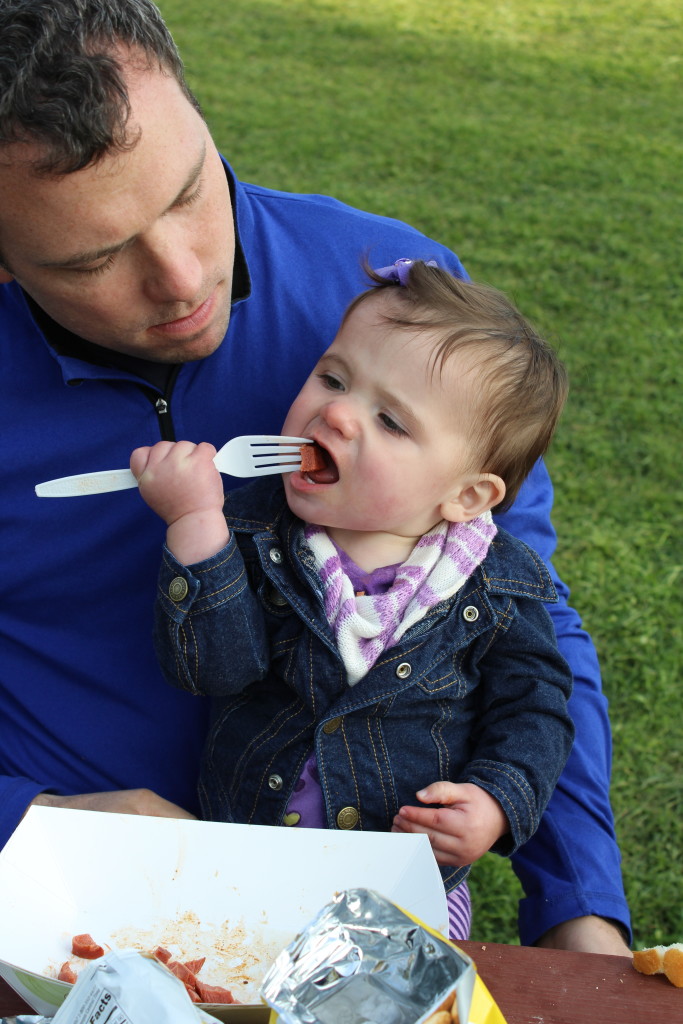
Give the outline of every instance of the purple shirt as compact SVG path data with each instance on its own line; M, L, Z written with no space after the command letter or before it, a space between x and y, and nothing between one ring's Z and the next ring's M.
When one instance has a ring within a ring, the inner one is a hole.
M326 828L326 817L316 757L313 750L305 762L287 809L284 824L290 826L314 828ZM375 569L371 572L366 572L354 563L346 553L335 544L345 573L349 578L357 595L361 593L372 596L386 592L392 585L401 563ZM456 941L469 938L471 924L471 904L468 885L464 882L447 895L449 919L449 938Z
M289 804L285 818L285 824L313 828L326 828L324 806L315 753L312 751L305 763ZM380 567L370 572L363 570L335 543L341 561L343 570L350 580L357 594L375 595L386 592L392 585L401 563L385 567Z

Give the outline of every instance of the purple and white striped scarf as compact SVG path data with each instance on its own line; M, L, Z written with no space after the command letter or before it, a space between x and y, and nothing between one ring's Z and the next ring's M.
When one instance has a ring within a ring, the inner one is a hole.
M339 554L323 527L305 524L305 539L314 556L316 568L323 585L326 615L335 635L339 651L348 674L349 685L353 686L367 673L383 651L395 645L406 631L422 618L430 608L454 595L484 559L497 530L489 511L467 523L441 522L419 540L408 558L399 568L392 586L384 594L356 596L351 581L344 572Z

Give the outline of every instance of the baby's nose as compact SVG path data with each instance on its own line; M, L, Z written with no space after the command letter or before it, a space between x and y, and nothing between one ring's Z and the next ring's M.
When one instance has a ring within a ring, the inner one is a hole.
M352 400L346 398L330 401L322 411L323 418L329 427L348 439L357 436L360 430L360 418Z

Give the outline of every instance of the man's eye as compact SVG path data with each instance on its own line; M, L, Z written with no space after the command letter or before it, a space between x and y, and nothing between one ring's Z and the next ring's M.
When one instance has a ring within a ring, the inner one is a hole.
M407 436L407 431L402 427L386 413L380 413L379 418L382 423L384 428L391 433L400 436Z
M316 376L320 379L324 386L333 391L344 391L344 384L335 376L329 373L320 373Z
M115 254L110 254L105 260L104 262L94 267L73 268L76 272L80 274L94 276L102 273L109 269L113 264L115 260Z
M191 205L195 202L202 196L203 188L203 183L201 180L193 192L179 199L176 204L177 207L186 207Z

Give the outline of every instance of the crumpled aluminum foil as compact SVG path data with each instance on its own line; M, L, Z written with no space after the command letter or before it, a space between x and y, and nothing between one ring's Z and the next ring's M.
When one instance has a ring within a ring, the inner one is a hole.
M339 893L277 958L264 979L260 991L263 998L278 1014L282 1024L417 1024L427 1018L455 988L458 1011L461 1021L467 1021L476 973L470 958L379 894L371 890L358 888Z
M17 1016L0 1018L0 1024L50 1024L53 1018L48 1018L38 1015L30 1015L22 1014Z

